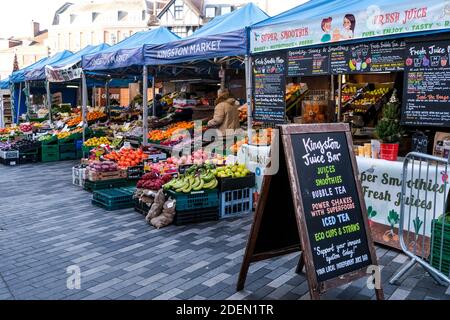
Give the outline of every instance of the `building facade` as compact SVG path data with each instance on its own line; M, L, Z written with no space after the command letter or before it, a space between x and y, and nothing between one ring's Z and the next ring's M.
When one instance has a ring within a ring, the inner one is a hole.
M9 76L13 70L14 58L17 54L17 58L19 69L26 67L36 62L41 59L49 56L48 37L48 30L40 30L40 24L32 21L29 35L24 37L14 37L6 39L0 39L0 78L3 79Z
M113 45L137 32L149 29L147 25L154 11L163 8L167 1L123 0L94 0L75 4L67 3L57 10L54 17L53 22L49 30L49 39L50 49L52 54L63 50L78 51L89 45L97 45L103 43Z

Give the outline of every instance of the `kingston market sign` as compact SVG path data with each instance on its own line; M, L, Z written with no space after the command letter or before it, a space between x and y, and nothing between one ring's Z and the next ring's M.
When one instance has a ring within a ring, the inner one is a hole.
M317 13L309 13L307 9L303 20L300 13L298 19L285 23L264 26L251 29L250 40L250 49L253 53L292 48L357 39L362 39L406 33L450 29L450 1L433 0L415 2L405 1L401 4L384 1L380 1L383 5L371 5L367 7L360 7L353 5L351 10L344 2L341 9L333 10L339 14L330 15L324 14L320 18ZM311 15L316 16L314 20L306 18Z

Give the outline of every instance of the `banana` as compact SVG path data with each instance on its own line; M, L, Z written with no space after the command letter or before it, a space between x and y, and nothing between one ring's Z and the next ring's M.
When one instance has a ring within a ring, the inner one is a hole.
M192 186L191 185L187 185L186 187L182 189L182 192L185 193L190 193L192 189Z
M215 181L212 180L209 182L204 184L203 189L212 189L210 188L214 185Z
M192 186L193 189L197 188L201 183L201 179L198 177L196 177L195 180L195 182Z
M217 188L218 184L218 180L216 180L218 179L214 180L214 184L213 185L210 189L214 189Z
M200 180L200 184L196 187L192 189L195 191L199 191L203 189L205 182L203 180L199 179Z

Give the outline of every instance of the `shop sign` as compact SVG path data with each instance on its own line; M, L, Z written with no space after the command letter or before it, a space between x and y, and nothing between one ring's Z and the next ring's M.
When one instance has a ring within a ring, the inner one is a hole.
M321 294L330 288L342 285L356 279L367 276L366 270L370 266L377 266L377 259L371 236L362 190L357 175L356 162L353 151L350 129L347 124L281 125L282 138L279 172L272 176L265 176L257 209L237 288L242 290L250 261L257 261L292 252L299 249L303 252L298 270L301 270L304 263L312 299L319 299ZM383 299L382 288L376 288L377 299ZM291 186L289 191L282 187L287 185Z
M450 41L432 41L434 42L410 43L407 46L406 51L402 114L402 124L406 125L427 126L439 126L450 127L450 121Z
M396 72L404 70L404 61L405 41L390 40L392 41L382 41L363 44L330 47L330 69L333 74L349 74L356 73L379 72Z
M393 247L400 248L398 233L400 218L400 213L403 167L403 163L359 157L357 159L362 187L374 241L383 244ZM417 251L422 253L422 244L425 243L425 252L430 239L432 220L438 218L444 211L443 205L448 191L448 175L444 167L433 165L426 169L420 170L417 164L412 173L412 162L408 168L411 178L406 182L408 192L404 195L406 218L411 214L411 220L416 223L405 223L405 234L410 233L409 240L419 246ZM415 234L425 234L423 241L417 241ZM435 217L432 216L435 211Z
M253 116L255 121L262 121L268 123L285 123L286 101L285 102L286 84L287 58L285 53L269 53L267 54L255 56L253 60L253 89L254 112Z
M325 48L318 48L300 49L288 51L288 76L299 76L318 75L329 74L329 50L326 46Z
M417 32L450 29L450 6L447 1L437 0L405 1L399 2L383 0L367 7L366 2L343 1L338 7L330 8L337 14L329 15L325 13L319 18L312 19L307 16L318 16L318 12L306 12L304 18L300 12L298 19L289 22L260 27L251 29L250 44L250 49L252 53L294 48L329 43L333 43L355 39L368 39L376 37L395 35ZM328 6L324 3L323 7Z
M73 65L65 67L61 68L54 68L50 66L46 66L45 69L46 77L48 81L53 82L66 82L77 79L80 79L82 74L82 68L78 68L74 65Z

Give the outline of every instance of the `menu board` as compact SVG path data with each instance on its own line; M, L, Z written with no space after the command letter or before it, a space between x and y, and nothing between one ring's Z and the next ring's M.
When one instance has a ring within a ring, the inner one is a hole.
M321 48L301 49L288 51L288 76L305 76L318 75L329 74L329 67L330 69L329 60L329 50L327 47Z
M434 41L436 42L415 43L411 43L407 45L405 65L404 87L402 113L402 124L407 125L430 126L439 126L450 127L450 68L449 59L450 41Z
M253 60L254 106L254 111L253 118L257 121L276 123L285 123L286 102L285 100L286 84L285 78L286 76L287 61L285 53L269 53L263 55L255 56Z
M314 266L318 282L326 281L363 268L372 264L362 211L352 166L348 144L345 132L331 132L327 133L309 133L295 134L291 135L294 160L300 186L300 191Z
M370 72L394 72L403 71L405 63L404 60L406 43L403 41L392 40L394 41L387 41L375 42L370 44Z
M330 49L330 58L331 72L334 74L343 74L360 73L369 72L371 67L370 46L369 44L359 44L355 45L332 47Z
M346 74L372 72L387 72L404 71L404 62L405 42L394 40L392 41L383 41L366 44L358 44L354 45L330 47L330 66L332 74Z

